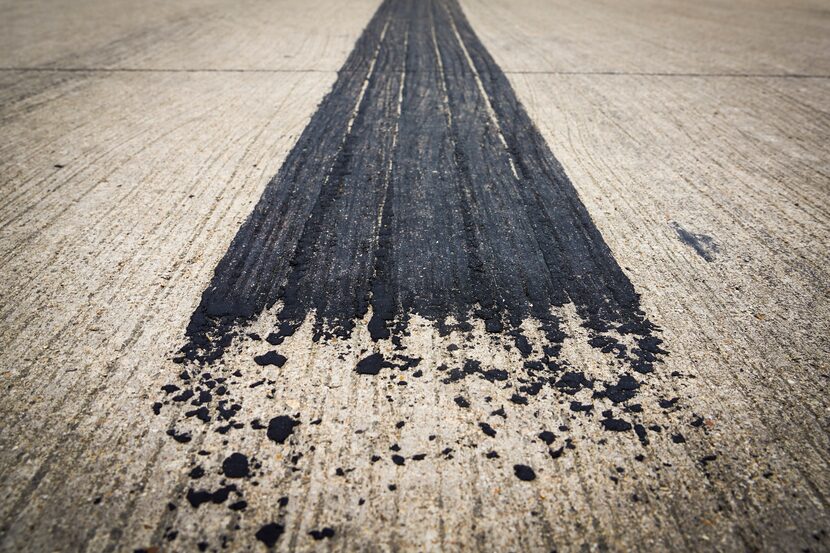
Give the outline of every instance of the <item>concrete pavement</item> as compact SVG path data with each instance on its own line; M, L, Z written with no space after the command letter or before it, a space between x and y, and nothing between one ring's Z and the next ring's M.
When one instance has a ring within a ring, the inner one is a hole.
M568 3L463 1L460 7L565 172L667 351L650 374L639 376L638 405L595 396L606 386L552 385L515 403L526 360L511 336L488 333L482 320L444 334L430 318L413 315L399 345L372 341L365 317L349 336L314 340L314 313L277 346L245 335L273 333L280 302L248 321L220 362L203 368L175 362L192 315L238 231L300 138L380 2L102 3L98 1L6 3L0 9L0 118L3 130L0 217L0 372L4 389L0 438L0 549L70 551L263 549L272 536L277 550L611 550L824 551L828 546L828 224L830 18L821 3ZM555 360L586 377L591 382L616 383L617 363L595 346L573 302L554 309L564 336ZM242 409L232 422L245 427L219 432L184 414L196 406L170 399L183 391L182 369L210 391L226 386ZM355 373L356 363L373 351L420 360L415 367L383 367L376 376ZM641 420L649 443L630 432L607 431L601 419ZM538 353L549 339L531 317L521 330ZM224 463L234 451L246 454L248 477L237 478ZM469 359L510 374L506 382L466 369ZM278 441L267 427L278 416L300 422ZM256 364L254 358L274 349L287 358L283 366ZM535 480L520 480L516 465L532 467ZM188 491L213 494L196 507ZM185 444L167 435L170 430L190 434Z

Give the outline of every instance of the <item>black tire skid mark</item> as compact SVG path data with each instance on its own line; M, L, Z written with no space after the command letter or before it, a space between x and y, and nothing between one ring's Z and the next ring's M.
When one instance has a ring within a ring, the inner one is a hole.
M348 336L372 305L371 333L374 339L405 333L407 319L414 312L442 325L448 316L464 322L471 315L484 320L487 330L517 332L522 321L532 316L541 322L552 345L564 337L551 308L573 302L586 324L596 335L614 329L635 335L644 344L630 358L640 372L650 372L659 344L639 306L639 297L609 250L563 170L516 97L509 82L478 40L455 2L386 2L381 6L292 152L223 257L189 324L182 360L216 361L242 324L282 301L279 317L290 334L312 309L317 315L315 337ZM407 61L409 68L398 116L397 93ZM605 346L616 341L605 335L601 341ZM406 21L413 21L412 33L405 31ZM412 48L404 44L411 34Z
M186 366L181 379L192 392L184 399L164 398L199 406L202 421L221 424L220 433L242 428L232 374L217 378L202 370L222 371L222 356L234 340L242 340L244 325L276 305L278 321L267 340L277 347L314 312L314 340L349 336L371 308L368 330L374 341L390 340L399 351L411 317L416 314L436 324L441 333L472 330L471 321L480 320L496 340L511 337L526 360L524 367L506 371L481 367L481 361L470 360L441 380L447 385L474 374L500 387L516 385L512 401L520 408L545 385L566 397L587 389L616 406L634 398L640 385L629 372L650 373L663 354L656 328L645 318L637 294L590 217L577 192L518 99L504 75L474 33L455 0L386 0L374 15L322 103L217 266L186 331L187 342L174 360ZM566 335L556 310L572 302L593 347L613 355L617 381L592 381L559 358ZM400 355L400 364L374 353L371 369L360 374L376 375L381 368L411 369L421 360ZM608 409L600 422L606 429L631 431L646 445L644 426L614 418ZM520 327L529 317L538 321L547 341L535 351ZM573 401L570 408L579 416L592 416L593 405ZM221 399L198 395L218 384L224 389ZM631 351L616 335L634 335ZM512 372L520 384L504 384ZM242 482L233 491L243 498ZM172 436L191 437L171 429Z

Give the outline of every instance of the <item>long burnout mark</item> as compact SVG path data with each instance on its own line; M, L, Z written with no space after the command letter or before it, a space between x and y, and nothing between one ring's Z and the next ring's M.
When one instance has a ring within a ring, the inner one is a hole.
M641 310L637 293L613 256L561 166L526 113L505 76L474 33L455 0L385 0L363 33L330 91L225 254L192 317L181 359L202 362L217 361L245 323L279 304L275 340L292 332L314 311L315 337L348 336L371 308L371 338L399 341L412 314L420 315L446 329L449 316L463 331L477 317L489 331L510 333L521 343L521 322L531 317L539 322L547 338L546 354L552 363L564 336L554 309L571 302L591 335L590 344L625 360L636 372L650 373L661 343ZM632 335L631 347L611 335Z

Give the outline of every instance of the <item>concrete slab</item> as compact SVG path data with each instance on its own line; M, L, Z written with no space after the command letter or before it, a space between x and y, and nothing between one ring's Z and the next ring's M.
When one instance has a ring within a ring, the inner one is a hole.
M273 348L261 341L243 340L210 372L232 378L247 429L221 434L181 420L189 406L152 407L183 367L173 362L191 315L231 241L302 132L379 3L265 2L135 5L123 3L6 3L0 10L0 51L3 142L0 146L0 371L4 393L0 439L0 549L46 551L181 550L264 549L255 533L271 521L284 527L278 550L585 550L826 550L828 546L828 274L828 101L828 12L809 2L778 4L667 3L560 5L467 1L461 6L566 172L669 352L638 395L651 442L645 448L634 435L601 430L599 410L619 408L585 388L567 397L546 387L526 407L510 401L513 390L474 375L445 384L449 371L473 357L517 374L525 360L507 337L492 337L478 320L470 331L441 335L431 322L415 317L402 344L423 375L384 369L376 378L354 373L356 361L371 350L394 356L391 344L376 345L362 323L349 338L314 341L311 318L280 346L286 365L258 367L251 359ZM599 381L613 370L569 304L557 311L566 334L560 358ZM230 482L244 490L245 510L227 509L238 497L193 508L187 489L216 489ZM302 422L282 445L248 429L279 414ZM247 452L257 476L239 481L222 476L222 462L232 450ZM260 314L246 329L264 336L274 328L277 307ZM514 464L533 466L537 479L527 483L514 476ZM523 329L535 346L544 342L543 333L528 320ZM166 434L170 428L192 431L192 441L180 444ZM595 408L592 416L572 412L570 398ZM308 533L331 527L335 536L318 540ZM545 429L556 435L551 445L538 435Z

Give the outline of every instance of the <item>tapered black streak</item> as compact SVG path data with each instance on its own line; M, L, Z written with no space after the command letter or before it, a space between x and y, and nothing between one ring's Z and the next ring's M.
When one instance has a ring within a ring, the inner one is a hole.
M488 331L514 333L518 346L523 339L517 327L530 316L541 322L548 339L548 353L554 357L563 336L553 309L572 302L592 336L591 344L628 360L636 371L649 372L660 342L641 310L638 295L612 255L563 170L516 97L508 81L474 33L455 0L385 0L361 36L332 88L222 259L188 327L184 357L206 362L219 358L241 325L280 302L278 333L289 334L314 310L316 337L332 334L347 336L372 307L369 329L374 339L397 338L415 313L445 327L450 315L464 327L473 317L483 320ZM611 330L635 335L633 352L606 333Z

